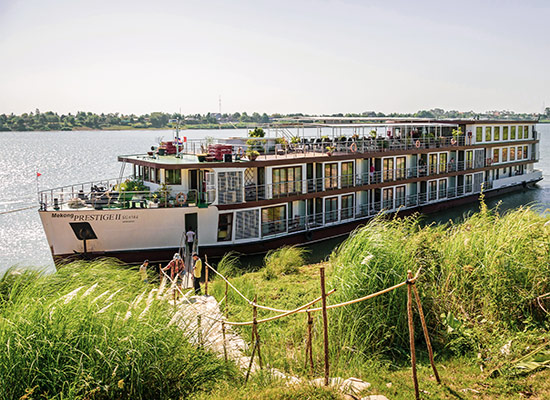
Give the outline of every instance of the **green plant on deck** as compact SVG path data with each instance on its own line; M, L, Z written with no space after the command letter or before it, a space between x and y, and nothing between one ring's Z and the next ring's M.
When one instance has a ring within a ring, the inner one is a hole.
M163 205L167 202L170 197L171 191L171 187L165 183L162 183L158 189L151 195L153 195L153 199L158 199L157 201L162 205Z
M304 264L307 251L304 248L285 246L273 251L268 252L264 260L264 278L268 280L277 278L278 276L294 274L298 271L298 268Z
M123 182L115 187L115 190L122 191L147 191L150 189L144 183L142 178L136 177L138 178L131 179L127 179Z
M258 127L257 127L253 129L255 130L251 130L248 132L248 136L251 137L257 138L261 138L265 137L265 132L262 128Z
M458 139L461 135L465 134L464 133L460 127L457 129L453 129L452 132L452 136L456 139Z

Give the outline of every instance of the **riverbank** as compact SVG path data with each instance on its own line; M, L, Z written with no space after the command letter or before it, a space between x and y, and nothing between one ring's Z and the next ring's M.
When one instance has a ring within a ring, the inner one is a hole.
M550 228L547 217L523 208L502 215L496 210L488 210L482 203L481 210L458 224L422 226L416 218L388 220L376 219L350 237L322 264L305 265L303 250L273 252L259 271L244 272L235 257L227 257L217 267L245 297L278 309L294 309L319 296L319 267L326 268L328 289L337 289L327 300L330 305L352 300L403 282L407 270L423 268L417 284L442 384L437 384L431 370L419 320L414 320L420 388L425 399L489 399L550 398L550 371L543 367L550 362L549 318L550 298L542 296L550 292ZM235 365L189 344L189 334L172 326L170 303L151 301L156 285L139 282L138 272L108 261L90 263L80 262L61 268L57 274L47 276L7 274L0 282L0 341L8 344L0 354L0 398L19 398L29 391L35 396L54 392L66 399L138 397L161 398L188 396L197 399L285 399L305 397L313 399L338 399L340 393L308 386L290 387L268 375L257 373L246 386ZM410 374L405 287L374 299L328 311L330 377L356 377L372 384L362 395L384 394L390 400L411 399L414 392ZM305 356L307 325L304 313L259 324L263 364L304 380L323 376L323 322L318 312L313 319L313 373ZM208 289L231 321L249 321L252 316L251 305L231 289L225 298L225 282L216 277ZM250 339L250 327L236 327L242 338ZM272 311L258 310L258 320L275 315Z

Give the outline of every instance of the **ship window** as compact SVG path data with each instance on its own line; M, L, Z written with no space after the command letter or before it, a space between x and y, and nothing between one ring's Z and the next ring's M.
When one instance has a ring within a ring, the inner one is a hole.
M405 177L405 171L406 161L405 157L397 157L396 160L396 179L404 179Z
M520 160L523 158L522 152L522 148L520 145L517 149L517 159Z
M386 181L390 181L394 179L393 177L394 159L392 158L387 158L383 160L383 180Z
M393 188L386 188L384 189L383 190L383 202L382 207L385 209L389 210L394 208L393 205Z
M405 206L405 195L406 191L405 190L405 186L399 186L395 188L395 207L397 208L403 206Z
M476 127L476 142L481 142L483 138L482 133L482 127Z
M495 141L499 141L500 139L500 128L501 127L498 126L494 127L494 139Z
M219 217L218 230L218 234L217 241L231 241L232 235L232 231L233 213L227 213L225 214L220 214Z
M503 148L502 151L502 162L507 162L508 160L508 150L507 148Z
M143 169L143 180L146 181L150 181L150 176L149 171L150 173L150 168L146 166L144 166Z
M523 137L524 139L528 139L529 137L529 127L527 126L523 126Z
M439 172L441 173L445 173L447 170L447 153L441 153L439 156Z
M522 139L523 137L523 128L522 126L518 126L517 129L517 135L518 139Z
M443 180L439 180L439 199L447 197L447 180L445 179L441 179Z
M485 141L491 141L492 139L492 127L488 126L489 127L485 127Z
M325 223L335 222L338 221L338 199L337 197L334 197L330 198L326 198L325 201Z
M254 209L255 210L251 210L237 211L235 214L235 240L245 239L252 238L257 238L259 235L259 215L258 210Z
M165 178L166 184L179 185L181 185L181 170L179 169L171 170L173 169L169 169L165 170Z
M341 165L341 183L342 187L348 187L353 186L354 167L353 162L343 162Z
M472 150L468 150L466 153L466 169L471 169L473 166L473 152Z
M515 147L510 147L509 154L509 160L511 161L515 161Z
M432 174L437 174L437 154L430 154L429 157L429 174L434 175Z
M342 220L346 219L353 218L354 202L354 196L355 195L351 194L350 195L346 195L342 196L341 201L342 202L341 207L341 218Z
M218 172L218 198L219 204L226 204L239 203L243 201L243 175L241 171L237 172Z
M499 153L500 153L499 149L495 148L494 150L493 148L493 158L492 162L494 163L498 163L499 161Z
M262 235L269 235L279 233L286 232L286 204L281 206L276 206L262 209Z
M470 192L473 190L472 183L472 176L471 174L465 176L465 192Z
M526 160L528 157L528 146L523 146L523 155Z
M437 180L431 180L433 181L429 181L429 200L436 200L437 198Z
M332 163L328 164L325 164L324 167L325 185L325 189L330 189L337 188L338 186L338 164L336 163Z
M503 128L503 140L508 140L508 134L509 128L510 127L506 126L504 127Z
M272 171L273 193L273 197L286 196L290 194L298 193L302 193L302 186L301 182L302 178L302 167L287 167L285 168L274 168Z
M516 126L512 126L511 129L510 138L511 140L515 140L516 138Z

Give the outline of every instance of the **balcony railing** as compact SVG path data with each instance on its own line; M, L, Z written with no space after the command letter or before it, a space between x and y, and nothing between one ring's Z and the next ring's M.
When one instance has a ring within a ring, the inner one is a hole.
M446 188L446 189L403 196L395 196L394 198L371 202L351 207L303 216L296 216L292 218L273 221L262 222L261 227L262 237L266 237L310 230L332 224L343 223L352 221L356 219L372 217L380 213L389 212L413 208L431 203L434 203L454 198L472 195L481 192L481 185L476 189L473 184L467 184L462 186ZM484 190L492 188L492 181L486 181L482 183Z

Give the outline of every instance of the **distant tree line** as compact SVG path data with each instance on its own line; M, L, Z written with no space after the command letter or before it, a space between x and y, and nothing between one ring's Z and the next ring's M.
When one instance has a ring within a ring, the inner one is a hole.
M60 130L64 131L92 129L153 129L170 128L175 125L169 121L178 120L184 128L206 128L211 127L238 128L269 123L278 118L304 116L306 115L300 113L290 114L262 114L255 112L251 114L235 112L231 114L226 113L188 114L154 112L142 115L113 113L101 114L80 111L75 114L59 114L53 111L41 112L38 108L34 112L19 114L0 114L0 131L41 131ZM442 119L449 118L510 119L550 119L550 108L546 108L544 114L515 113L511 111L493 111L482 113L477 113L473 111L461 112L453 110L448 111L438 108L428 110L422 110L412 114L394 113L385 114L380 112L368 111L358 114L344 113L332 114L332 117L413 117Z

